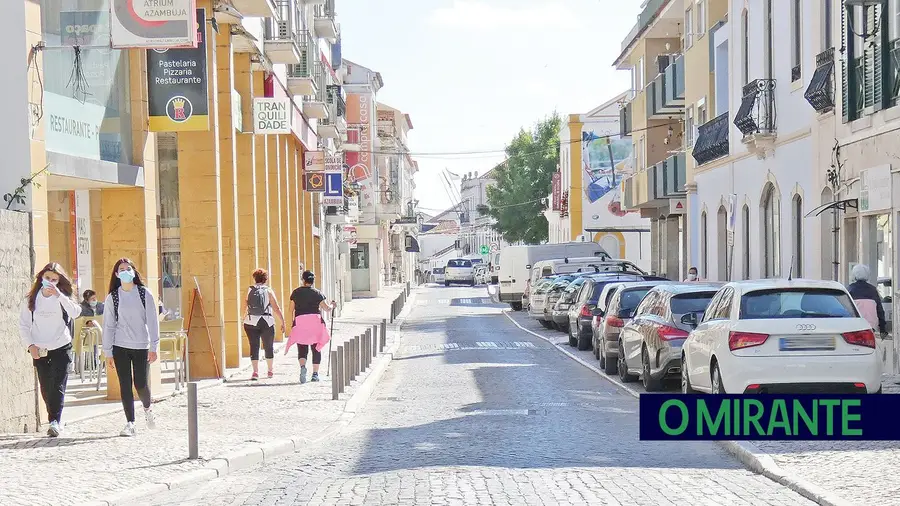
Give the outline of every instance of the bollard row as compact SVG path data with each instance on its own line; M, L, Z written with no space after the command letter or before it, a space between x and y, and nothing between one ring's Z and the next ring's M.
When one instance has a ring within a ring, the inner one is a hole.
M367 371L378 354L384 352L386 345L388 319L382 319L381 323L373 325L362 334L355 336L331 352L329 358L333 371L331 375L332 387L332 400L339 400L340 396L362 372ZM402 309L406 301L406 292L403 292L392 304L390 321L393 322ZM407 282L407 291L409 286Z

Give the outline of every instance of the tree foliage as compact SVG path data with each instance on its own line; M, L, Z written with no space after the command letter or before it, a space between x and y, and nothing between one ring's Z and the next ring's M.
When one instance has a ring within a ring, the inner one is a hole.
M532 130L521 129L506 148L507 160L495 168L492 175L497 183L487 188L487 214L495 219L494 228L501 233L505 241L512 243L538 244L548 241L548 223L543 213L547 206L546 200L551 191L552 176L557 170L560 143L559 137L562 121L559 115L555 113L536 124Z

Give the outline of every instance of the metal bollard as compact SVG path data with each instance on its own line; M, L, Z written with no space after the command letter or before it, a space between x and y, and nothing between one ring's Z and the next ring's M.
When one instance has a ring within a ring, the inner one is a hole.
M378 356L379 351L378 346L379 339L378 334L379 329L378 325L372 325L372 354L373 358Z
M352 352L353 356L352 357L353 366L352 375L352 379L356 379L360 373L360 364L359 341L359 336L355 336L353 339Z
M387 329L387 320L383 318L381 325L380 339L379 352L383 352L386 345Z
M196 382L189 382L187 386L188 416L189 457L189 459L199 459L199 444L198 439L199 435L198 416L197 408L198 406L198 386Z
M365 333L363 349L364 358L363 361L366 371L371 364L371 329L367 329Z
M339 384L339 393L343 393L345 386L345 378L346 372L344 354L344 350L343 346L338 346L337 351L337 359L335 365L335 376Z
M395 319L396 311L396 301L397 300L393 301L391 305L390 318L391 323L393 323Z
M360 347L360 372L362 373L366 371L368 367L366 360L366 344L365 333L361 334Z
M351 379L351 373L352 369L351 360L352 341L347 341L344 345L343 375L344 379L344 383L345 387L350 385Z
M339 387L338 374L337 367L332 367L331 376L332 398L334 400L339 400ZM332 350L329 358L330 364L335 365L337 362L337 350Z

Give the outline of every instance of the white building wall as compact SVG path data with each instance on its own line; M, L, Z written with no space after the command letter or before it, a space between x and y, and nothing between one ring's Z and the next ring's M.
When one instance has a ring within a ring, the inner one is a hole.
M34 130L28 95L28 74L25 48L29 47L26 38L25 2L13 2L4 6L4 17L8 27L0 36L2 47L7 48L0 56L4 70L4 77L0 82L0 102L5 115L0 123L0 136L5 167L0 171L0 195L13 192L20 184L20 179L31 177L31 148L28 135ZM31 209L31 187L26 188L26 201L24 206L12 205L10 209ZM34 131L36 139L43 139L43 132ZM36 57L38 62L43 61L39 52Z

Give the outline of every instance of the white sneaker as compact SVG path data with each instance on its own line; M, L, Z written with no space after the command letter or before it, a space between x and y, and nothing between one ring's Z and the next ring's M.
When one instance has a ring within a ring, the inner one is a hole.
M60 424L56 421L51 422L48 430L47 435L54 438L59 436L62 430Z
M136 434L136 430L133 422L128 422L120 433L120 437L134 437Z
M156 428L155 416L152 409L145 409L145 418L147 427L152 430Z

